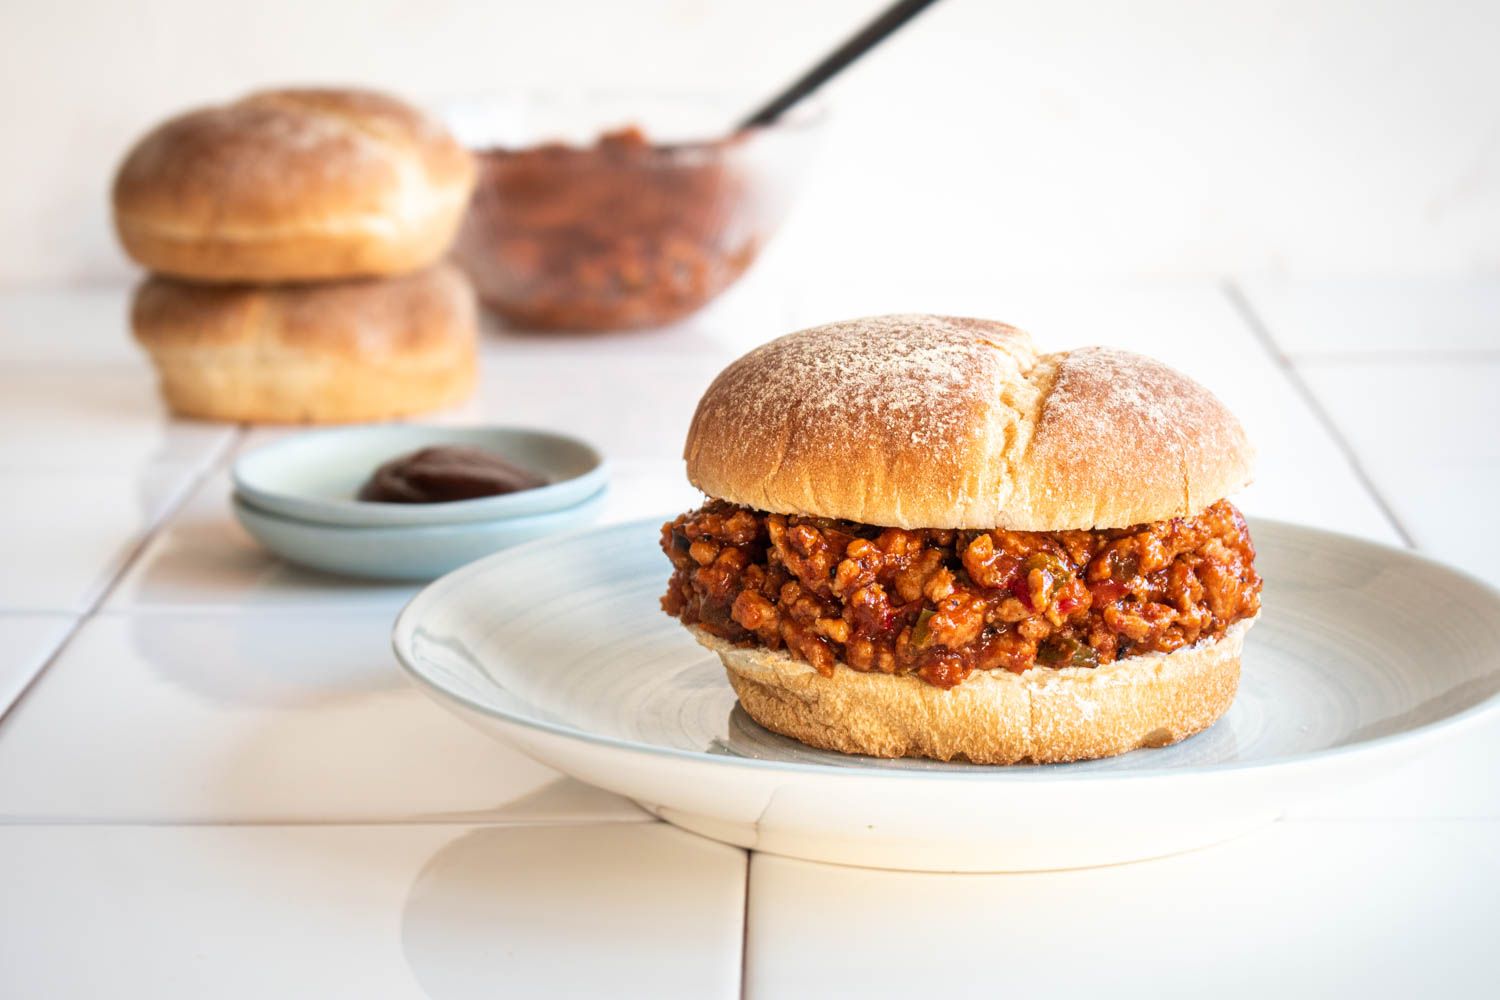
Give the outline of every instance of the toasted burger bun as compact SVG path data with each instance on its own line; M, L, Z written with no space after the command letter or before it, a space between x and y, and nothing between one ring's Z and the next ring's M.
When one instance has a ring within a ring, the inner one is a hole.
M477 342L476 308L471 287L447 264L398 278L300 286L205 286L152 277L138 288L132 310L132 330L157 365L163 394L172 410L183 415L217 420L290 423L363 421L405 415L459 402L471 393L475 379Z
M948 691L913 676L858 672L840 664L829 678L783 651L738 647L695 626L689 628L699 642L719 654L741 705L757 723L775 732L824 750L884 757L915 756L986 764L1055 763L1111 756L1139 748L1171 745L1208 727L1227 710L1236 695L1243 638L1256 619L1233 624L1222 637L1173 652L1136 655L1096 668L1033 668L1020 675L1001 670L977 671Z
M441 258L452 240L474 184L473 158L442 127L402 101L367 90L297 89L259 92L231 104L191 111L157 126L130 151L114 179L113 200L117 230L125 249L136 261L156 272L199 281L285 282L387 275L423 268Z
M998 322L924 315L892 315L838 323L794 333L764 345L730 365L709 387L692 421L685 448L688 478L707 495L771 512L807 514L903 528L1001 528L1048 531L1118 527L1194 514L1248 483L1253 454L1238 422L1212 394L1186 377L1147 357L1101 347L1039 356L1028 334Z

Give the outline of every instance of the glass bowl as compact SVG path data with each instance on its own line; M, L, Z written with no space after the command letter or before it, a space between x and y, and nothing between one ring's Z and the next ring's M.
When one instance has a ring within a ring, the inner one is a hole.
M454 257L469 275L483 303L511 326L534 330L606 331L665 325L697 311L730 286L746 271L783 219L810 153L823 114L814 106L773 125L715 138L743 107L716 98L577 95L469 101L451 106L446 117L461 140L475 151L479 164L477 187L454 249Z

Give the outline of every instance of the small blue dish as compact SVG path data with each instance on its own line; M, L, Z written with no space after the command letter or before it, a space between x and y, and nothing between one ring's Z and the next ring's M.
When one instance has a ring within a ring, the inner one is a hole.
M599 515L607 490L601 489L581 502L560 510L529 516L441 525L366 526L338 526L289 518L260 508L236 493L231 503L237 519L258 542L290 562L327 572L365 578L393 580L430 580L483 556L540 537L585 526Z
M297 434L245 453L233 463L232 478L236 493L265 514L335 526L406 526L455 524L527 517L568 508L591 497L606 486L608 470L599 450L579 439L553 432L511 427L451 427L392 424L354 427ZM546 479L549 485L502 495L439 503L408 504L359 501L356 492L378 466L390 459L433 445L462 445L490 451Z

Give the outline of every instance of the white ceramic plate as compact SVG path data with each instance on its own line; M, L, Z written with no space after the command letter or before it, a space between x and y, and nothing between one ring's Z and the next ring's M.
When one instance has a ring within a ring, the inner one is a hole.
M629 796L671 823L724 841L794 857L880 867L958 871L1028 870L1096 865L1170 854L1226 839L1274 819L1290 803L1403 763L1500 700L1500 594L1468 576L1411 553L1332 533L1277 522L1254 521L1259 568L1266 581L1263 614L1247 640L1240 695L1220 723L1179 745L1078 764L997 768L916 760L877 760L813 750L764 730L739 710L718 661L658 609L669 566L657 546L659 522L623 525L529 545L477 562L430 585L404 610L395 628L394 649L410 674L437 700L480 728L567 774Z
M295 519L341 526L397 526L452 524L537 515L570 507L598 493L605 485L608 473L603 458L594 447L576 438L547 431L505 427L452 427L388 424L306 432L260 447L237 458L231 471L236 492L263 511ZM547 486L498 496L431 504L404 504L357 501L357 492L377 466L392 458L436 444L455 444L485 449L505 457L549 481Z
M396 526L338 526L289 518L259 509L239 495L232 496L232 508L237 519L258 542L288 561L325 572L364 578L402 580L430 580L475 560L511 546L587 526L599 515L607 490L603 490L569 507L530 516L451 524Z

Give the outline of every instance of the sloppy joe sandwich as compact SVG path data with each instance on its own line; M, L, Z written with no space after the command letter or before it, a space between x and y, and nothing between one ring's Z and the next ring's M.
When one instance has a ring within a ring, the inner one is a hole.
M831 324L773 340L730 365L707 389L684 446L688 477L709 499L663 526L661 543L674 568L662 606L721 658L742 707L758 724L818 748L850 753L995 763L1072 761L1173 743L1207 728L1227 710L1237 691L1243 639L1258 615L1261 583L1246 522L1225 497L1249 482L1253 454L1235 417L1206 389L1156 360L1104 347L1041 355L1026 333L996 321L899 314Z

